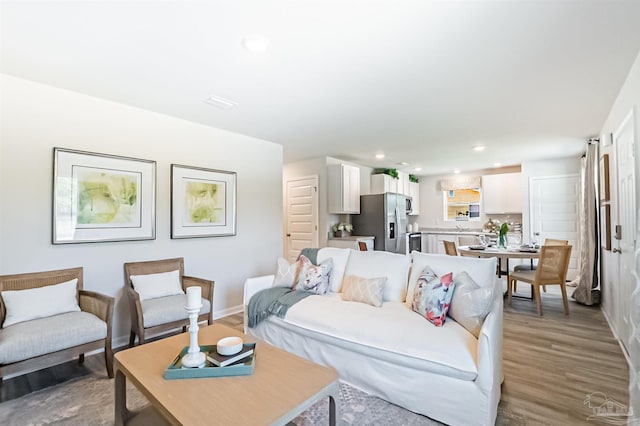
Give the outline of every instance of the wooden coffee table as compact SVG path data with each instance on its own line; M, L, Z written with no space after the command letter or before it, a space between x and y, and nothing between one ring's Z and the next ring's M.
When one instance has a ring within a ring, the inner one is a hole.
M246 342L257 341L254 374L245 376L168 380L163 379L163 372L182 348L189 345L189 334L185 333L118 352L114 355L115 383L115 424L147 424L204 425L218 424L225 425L284 425L322 398L329 397L329 422L334 426L339 415L338 392L338 375L333 369L319 365L284 351L226 326L216 324L199 329L199 344L215 344L221 337L240 336ZM129 411L126 406L126 382L127 378L139 389L151 403L151 407L137 412Z

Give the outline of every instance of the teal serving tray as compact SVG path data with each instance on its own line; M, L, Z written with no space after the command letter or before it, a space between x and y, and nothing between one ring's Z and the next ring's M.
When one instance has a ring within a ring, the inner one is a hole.
M247 358L234 364L223 367L216 366L207 360L205 366L201 368L183 368L181 362L182 358L188 351L188 346L183 348L174 361L168 367L164 372L163 377L168 380L175 379L218 377L238 376L247 375L251 375L254 369L256 353L255 352L255 343L245 343L253 347L254 353ZM216 345L204 345L200 347L201 352L215 351Z

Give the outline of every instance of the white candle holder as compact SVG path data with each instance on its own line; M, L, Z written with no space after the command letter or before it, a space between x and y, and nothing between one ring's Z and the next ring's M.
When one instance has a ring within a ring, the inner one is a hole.
M206 358L205 354L200 351L200 347L198 343L198 334L199 328L197 318L202 305L196 307L192 306L185 306L185 308L189 314L190 324L189 326L190 342L188 353L183 356L182 360L182 364L184 367L195 368L200 368L204 367Z

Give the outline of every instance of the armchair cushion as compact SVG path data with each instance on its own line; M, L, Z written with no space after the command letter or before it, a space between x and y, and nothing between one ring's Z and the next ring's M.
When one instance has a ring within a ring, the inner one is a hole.
M186 294L179 294L170 296L145 300L141 301L142 310L144 321L144 327L147 328L176 321L183 319L188 319L188 314L185 308L187 302L187 298ZM209 313L211 308L209 301L203 298L202 305L199 315L203 315Z
M105 338L107 334L107 324L96 316L86 312L71 312L23 322L6 327L0 330L0 364L7 364L58 351Z
M66 282L29 289L22 290L2 291L0 294L6 307L6 315L2 327L5 328L15 324L40 318L44 318L64 313L81 311L77 299L77 277Z
M134 288L139 295L141 301L151 299L169 296L184 294L181 284L179 269L174 271L141 275L131 275L130 278Z

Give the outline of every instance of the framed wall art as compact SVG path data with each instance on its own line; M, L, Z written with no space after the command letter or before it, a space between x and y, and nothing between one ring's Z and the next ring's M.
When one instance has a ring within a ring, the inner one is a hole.
M156 165L154 161L59 148L54 148L53 205L53 244L138 240L155 239L155 197Z
M610 199L609 171L609 154L605 154L600 158L599 171L600 201L609 201Z
M231 172L172 164L171 174L171 238L187 238L221 236L236 235L236 172Z

